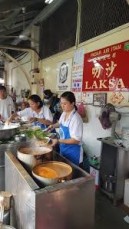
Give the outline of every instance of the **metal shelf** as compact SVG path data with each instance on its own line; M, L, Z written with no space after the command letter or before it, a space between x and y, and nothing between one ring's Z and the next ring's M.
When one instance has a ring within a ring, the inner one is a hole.
M109 138L99 139L102 143L101 150L100 170L100 188L104 194L105 193L109 198L113 199L113 203L116 204L117 202L118 201L123 199L124 193L124 183L126 178L128 178L129 170L129 150L128 150L123 147L115 145L111 142L113 142L111 137L107 137ZM113 192L108 192L110 191L104 189L104 184L106 180L105 176L109 177L110 175L114 177L115 178L115 182L113 183L112 181L112 184Z

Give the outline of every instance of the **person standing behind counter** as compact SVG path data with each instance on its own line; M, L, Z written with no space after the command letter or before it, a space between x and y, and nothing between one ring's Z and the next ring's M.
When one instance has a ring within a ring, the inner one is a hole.
M53 143L52 144L53 146L59 143L60 147L60 154L65 157L72 162L77 165L80 165L83 161L83 150L81 145L82 141L83 129L83 122L80 116L77 111L76 105L75 104L76 102L74 94L70 91L67 91L62 94L60 99L61 105L63 112L60 118L58 123L51 125L47 128L50 130L54 128L58 128L59 126L59 131L60 139L53 139Z
M47 106L43 105L43 103L41 99L38 95L34 94L29 97L28 102L30 107L26 108L23 110L19 111L11 116L9 119L9 121L11 121L17 117L19 116L23 121L27 121L27 120L34 124L35 126L39 126L43 129L44 129L51 124L52 124L53 118L51 112Z
M53 91L52 93L50 89L45 89L43 93L44 93L44 101L43 99L44 104L49 106L49 108L53 115L53 123L56 123L59 119L61 115L62 111L60 105L60 100L57 95L58 94L54 94Z
M4 121L8 119L12 113L13 112L15 111L15 106L13 101L11 97L7 95L6 87L1 85L0 86L0 120Z

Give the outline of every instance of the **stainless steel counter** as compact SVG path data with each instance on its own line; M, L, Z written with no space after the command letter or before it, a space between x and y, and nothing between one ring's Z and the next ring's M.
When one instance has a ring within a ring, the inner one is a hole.
M69 162L58 154L54 153L54 160L63 161L68 163L72 166L73 170L73 175L72 180L67 181L50 186L42 187L32 176L31 171L27 171L21 164L13 154L12 152L7 152L5 155L5 189L13 194L14 200L13 225L18 229L72 229L70 228L79 229L93 229L94 225L94 208L95 198L94 179L88 174L84 171L78 167Z
M5 189L5 152L9 150L15 154L16 155L17 148L19 147L20 143L18 142L14 142L12 143L4 144L0 144L0 191L4 191Z

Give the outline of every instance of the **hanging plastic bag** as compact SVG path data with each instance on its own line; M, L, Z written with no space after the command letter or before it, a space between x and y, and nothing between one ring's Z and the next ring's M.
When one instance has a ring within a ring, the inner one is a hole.
M85 107L83 103L84 102L79 103L77 106L77 110L80 115L82 118L84 122L88 122L87 112Z

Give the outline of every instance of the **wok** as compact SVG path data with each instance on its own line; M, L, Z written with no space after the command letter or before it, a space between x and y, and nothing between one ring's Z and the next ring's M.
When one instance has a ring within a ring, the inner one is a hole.
M34 177L44 185L50 185L66 181L66 180L70 180L72 176L72 167L69 165L63 162L55 161L49 161L36 166L32 169L32 173Z
M45 160L50 160L52 157L52 148L50 147L44 146L40 147L34 146L36 145L29 146L25 145L27 146L21 147L17 150L17 156L20 161L24 163L27 167L31 169L36 165L40 164L41 163Z
M19 126L17 125L13 125L5 126L1 125L0 128L0 140L7 140L14 136L17 132L19 128Z

